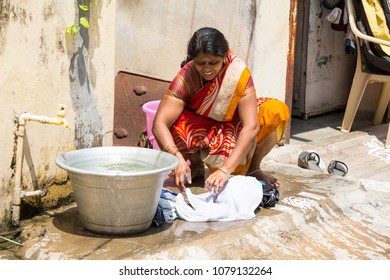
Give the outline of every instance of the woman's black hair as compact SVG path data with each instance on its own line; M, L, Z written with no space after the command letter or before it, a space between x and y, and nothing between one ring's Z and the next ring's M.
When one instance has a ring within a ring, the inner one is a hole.
M227 55L229 49L229 45L223 34L218 30L214 28L208 27L204 27L194 32L194 33L188 44L187 51L187 57L181 64L181 68L188 62L198 55L201 52L223 57Z

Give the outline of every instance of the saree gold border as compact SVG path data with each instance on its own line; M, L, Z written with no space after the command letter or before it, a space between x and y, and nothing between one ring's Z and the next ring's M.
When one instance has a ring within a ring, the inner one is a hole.
M232 174L237 175L246 175L246 173L250 165L254 152L256 146L255 139L252 143L252 144L251 148L247 155L243 158ZM204 160L204 162L210 170L212 172L213 172L219 168L217 167L222 167L224 162L225 162L226 158L225 156L217 155L208 155Z
M213 119L218 121L227 120L225 117L226 114L232 101L235 101L234 97L236 94L237 87L242 83L240 80L242 73L247 67L245 63L241 60L239 58L235 58L235 59L232 63L228 68L223 81L218 95L214 103L210 112L209 117Z
M223 120L226 121L231 120L237 107L237 105L241 97L244 92L250 76L251 75L249 69L246 67L242 73L242 74L238 83L231 101L225 115Z

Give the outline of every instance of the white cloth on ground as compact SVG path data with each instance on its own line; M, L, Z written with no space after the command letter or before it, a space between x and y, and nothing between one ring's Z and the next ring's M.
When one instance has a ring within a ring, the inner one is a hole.
M180 217L185 220L192 222L219 221L229 221L251 219L255 217L254 211L258 208L262 200L263 194L262 184L254 177L238 175L230 178L222 192L218 196L210 192L197 195L192 194L191 190L187 187L186 192L188 200L191 206L187 204L182 194L178 194L176 198L176 209Z

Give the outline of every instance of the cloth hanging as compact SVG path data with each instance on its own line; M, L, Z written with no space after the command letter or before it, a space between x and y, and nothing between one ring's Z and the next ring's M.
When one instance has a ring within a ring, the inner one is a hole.
M378 0L362 0L362 5L364 8L365 15L373 36L376 38L381 39L386 41L390 41L390 31L386 23L386 17L380 1ZM382 45L379 45L380 47L386 55L390 55L390 47Z

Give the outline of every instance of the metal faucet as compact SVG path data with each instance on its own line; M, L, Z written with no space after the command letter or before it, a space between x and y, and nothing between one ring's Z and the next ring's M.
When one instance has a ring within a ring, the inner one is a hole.
M68 128L68 122L65 118L65 111L66 105L62 104L59 104L60 108L60 109L57 114L56 119L57 117L57 121L55 122L53 122L53 124L57 124L59 125L63 124L65 128Z

